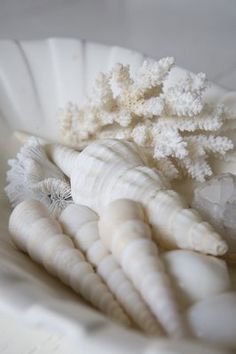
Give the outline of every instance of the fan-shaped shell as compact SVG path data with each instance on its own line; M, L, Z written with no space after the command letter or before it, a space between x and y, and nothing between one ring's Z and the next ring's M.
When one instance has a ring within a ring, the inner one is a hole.
M0 174L0 201L1 205L0 238L0 278L1 288L0 301L5 311L23 318L27 315L27 322L34 324L39 320L42 327L47 328L49 321L57 331L58 318L65 334L68 329L80 334L91 326L98 328L105 327L106 323L94 310L87 308L78 301L74 302L72 294L51 278L38 270L26 256L16 250L10 243L7 228L9 213L9 206L4 193L7 159L16 155L19 148L19 144L13 135L16 130L23 131L55 141L59 141L59 128L57 114L59 108L69 101L77 102L78 98L83 99L87 94L91 84L100 71L106 71L118 62L139 66L145 57L140 53L119 47L102 45L78 39L66 38L53 38L45 40L30 41L0 40L0 161L1 165ZM137 336L131 332L126 339L129 354L137 350L137 338L146 345L150 342L142 336ZM113 324L109 322L109 330L114 328L115 333L120 332ZM35 303L39 303L40 307L35 308ZM127 351L123 345L121 351ZM52 297L57 300L52 303ZM107 327L103 332L109 331ZM67 303L71 303L68 309ZM17 280L12 282L12 278ZM30 312L25 310L30 308Z
M225 354L225 351L192 341L171 342L167 341L152 342L148 339L122 328L115 327L112 323L105 322L96 312L75 301L71 293L67 291L51 278L36 268L28 258L14 249L10 244L7 229L7 223L9 212L3 192L5 184L6 160L14 155L20 146L13 138L14 130L26 131L31 134L41 136L58 141L59 135L56 115L58 108L64 105L68 100L76 102L79 97L84 97L88 92L90 86L99 71L106 71L117 62L139 66L143 59L143 54L117 47L111 47L76 39L54 39L35 41L0 41L0 161L1 165L0 174L1 194L0 251L0 276L1 288L0 301L6 312L17 314L21 318L27 317L27 321L34 325L38 323L46 329L50 323L50 328L58 329L58 322L60 322L60 330L69 335L73 333L89 333L90 337L79 335L80 345L86 347L91 354L97 352L98 344L103 352L110 351L110 344L123 354L140 353L146 351L154 351L163 354L169 352L193 354L206 351L212 354ZM227 105L232 107L235 103L235 93L228 93L222 88L214 86L207 93L208 100L215 101L226 101ZM231 171L236 171L235 165L231 165ZM40 307L34 307L35 303L39 303ZM52 302L52 297L57 300ZM90 328L94 329L91 334ZM110 338L109 343L106 336Z
M47 137L53 140L59 140L59 125L57 119L57 113L59 108L64 106L68 101L75 102L82 101L89 91L90 87L98 73L111 69L115 63L120 62L124 64L131 63L133 68L139 66L144 59L143 55L123 48L107 46L75 39L59 39L50 39L36 42L26 41L1 41L0 44L0 93L0 104L3 117L7 117L8 123L14 129L24 130L36 135ZM15 59L9 61L9 57Z

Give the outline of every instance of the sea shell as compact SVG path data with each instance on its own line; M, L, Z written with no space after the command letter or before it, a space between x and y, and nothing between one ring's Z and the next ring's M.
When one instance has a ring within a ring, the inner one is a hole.
M18 205L13 211L10 217L9 224L9 230L16 245L23 251L29 254L32 259L44 266L48 272L57 277L66 284L99 309L116 320L129 325L129 320L106 286L95 272L90 264L86 262L82 253L74 247L73 243L69 237L63 233L59 223L49 215L47 208L39 201L31 200L26 200Z
M197 303L190 308L187 315L188 320L191 326L193 332L198 338L209 341L215 343L227 346L236 349L236 292L229 292L210 297Z
M162 257L168 272L171 276L176 288L179 299L184 309L194 303L210 297L230 290L231 286L231 283L226 263L222 260L218 258L186 250L175 250L163 253Z
M149 226L145 221L145 217L141 205L133 201L126 199L112 201L100 214L98 225L100 236L102 240L112 253L120 264L125 272L133 282L136 287L140 292L152 311L165 329L170 335L179 337L186 334L186 329L183 324L181 317L178 311L169 280L158 252L157 246L151 239L151 230Z
M135 144L123 140L109 139L105 139L92 143L79 154L75 151L66 147L52 144L47 146L49 156L52 160L71 180L72 197L75 203L85 205L93 209L98 212L105 206L114 200L122 198L129 198L141 203L145 208L149 222L152 227L154 235L158 243L161 243L164 247L175 248L182 248L194 250L215 255L223 255L227 250L227 245L208 223L203 221L198 213L194 210L189 208L187 204L175 191L170 189L166 182L158 171L149 167L143 155Z
M78 39L66 38L56 38L46 40L28 41L6 40L0 42L0 67L1 71L0 118L0 153L1 169L0 173L1 191L5 185L6 161L10 156L14 156L19 146L13 138L13 130L21 130L53 140L59 141L59 127L56 114L59 107L63 107L68 101L76 101L78 97L84 97L88 92L92 82L99 72L108 70L117 62L129 64L137 68L143 61L142 54L126 49L118 47L101 45ZM126 354L146 352L150 354L166 354L172 352L176 354L223 354L227 351L218 346L211 349L208 344L190 340L172 341L165 339L153 340L137 333L100 318L96 311L77 302L71 302L71 293L60 287L59 283L38 270L27 257L10 245L7 229L7 220L9 212L9 207L4 198L1 198L0 249L0 273L1 287L0 296L1 304L6 312L19 318L22 323L27 317L27 324L31 326L39 323L44 330L48 331L48 326L63 333L74 336L81 351L91 354L121 352ZM215 102L224 100L230 95L235 106L235 93L229 93L225 89L211 85L210 99ZM36 278L41 273L40 279Z
M95 267L96 271L102 278L131 318L137 325L147 333L152 334L164 334L160 326L131 282L126 276L122 269L100 239L98 231L98 215L89 208L82 205L71 204L64 209L59 217L60 223L65 233L71 236L75 245L84 252L89 262Z

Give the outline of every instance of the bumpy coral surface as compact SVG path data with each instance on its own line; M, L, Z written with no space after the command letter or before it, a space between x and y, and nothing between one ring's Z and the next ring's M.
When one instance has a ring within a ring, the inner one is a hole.
M71 191L69 182L66 179L64 175L48 158L43 148L35 137L31 137L27 143L20 150L15 158L8 161L10 168L7 173L7 184L5 191L12 206L14 207L26 199L32 198L40 201L45 204L53 215L57 215L64 209L67 204L71 202Z
M96 80L92 91L84 105L80 107L76 104L70 103L60 111L61 133L63 141L74 146L83 146L95 139L107 137L131 140L144 148L150 157L150 161L164 173L170 179L185 175L200 181L204 181L206 177L212 175L212 170L208 162L208 156L213 155L220 157L233 148L233 143L227 136L222 136L221 132L225 130L229 118L223 105L211 105L206 103L204 99L204 92L207 86L205 73L193 74L183 70L180 75L174 75L174 58L168 57L157 61L145 61L133 76L129 66L118 64L108 73L99 75Z

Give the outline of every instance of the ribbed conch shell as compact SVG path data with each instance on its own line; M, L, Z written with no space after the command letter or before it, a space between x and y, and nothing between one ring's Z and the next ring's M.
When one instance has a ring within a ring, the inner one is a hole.
M59 223L49 215L49 211L41 202L33 200L27 200L17 205L10 216L9 225L9 230L16 245L23 251L29 254L32 259L42 265L48 272L57 277L85 299L106 314L116 320L125 324L129 324L129 319L101 279L94 271L92 267L85 259L83 255L74 245L70 237L64 234Z
M71 180L72 197L75 203L85 205L98 212L109 203L114 200L122 198L128 198L139 202L145 207L145 211L157 242L168 248L181 248L199 251L203 253L208 253L214 255L223 255L227 250L227 245L208 223L203 221L199 214L193 209L189 208L186 202L174 191L168 186L160 173L155 169L150 168L136 145L136 144L122 140L110 139L99 140L92 143L80 153L66 147L52 144L48 146L48 153L50 157L62 170Z
M125 199L120 199L112 202L101 212L98 226L101 239L109 249L120 264L125 272L133 282L136 287L140 292L154 314L168 334L176 337L180 337L187 334L187 332L177 308L170 282L161 259L156 245L151 239L151 230L149 226L145 221L145 217L141 205L131 200Z
M60 223L65 233L71 236L76 246L83 251L89 261L95 268L97 272L105 282L127 313L136 324L148 334L163 334L161 328L143 300L140 295L113 256L108 250L100 239L98 231L98 215L88 207L81 205L71 204L64 209L59 217Z

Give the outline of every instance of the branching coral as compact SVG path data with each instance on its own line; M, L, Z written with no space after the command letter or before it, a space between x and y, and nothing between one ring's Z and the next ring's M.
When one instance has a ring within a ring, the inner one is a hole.
M84 106L80 107L70 102L60 113L61 130L63 141L74 146L83 146L95 139L107 137L131 140L143 147L152 158L157 167L170 179L186 174L196 180L202 181L213 173L208 162L209 155L222 156L233 147L233 142L227 137L221 135L228 117L222 105L212 106L204 102L204 92L207 86L205 74L194 74L184 71L178 76L173 75L174 59L168 57L157 61L145 61L132 77L130 67L118 64L107 74L100 74L95 82L93 89Z

